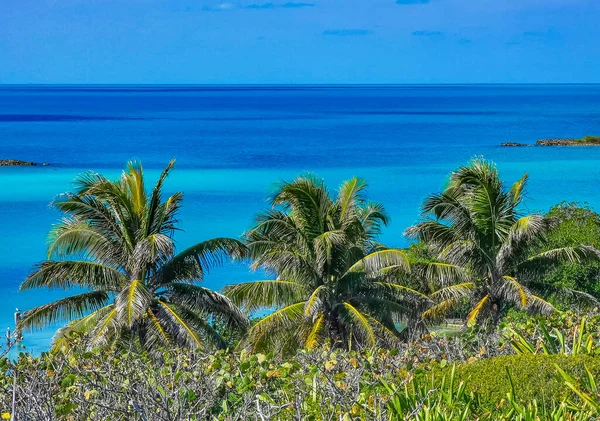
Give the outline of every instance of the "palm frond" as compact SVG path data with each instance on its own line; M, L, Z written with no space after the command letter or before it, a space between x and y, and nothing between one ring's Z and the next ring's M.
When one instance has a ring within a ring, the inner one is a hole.
M455 308L458 302L455 298L449 298L434 305L425 311L421 315L422 319L428 322L438 323L443 321L448 314Z
M166 346L174 342L172 337L161 323L156 313L156 309L148 308L147 313L143 327L139 332L145 347L150 350L155 350L160 346Z
M164 262L167 262L173 255L175 246L173 240L169 236L159 233L153 233L144 238L136 244L132 253L132 260L134 263L130 265L132 272L135 274L134 277L141 277L147 268L151 268L159 265Z
M108 294L103 291L94 291L61 299L48 304L39 306L25 312L18 326L19 329L30 330L34 328L42 328L51 324L63 321L68 321L76 318L80 318L89 313L97 310L105 306L109 298Z
M436 301L436 302L450 300L450 299L457 300L464 298L469 297L475 288L475 284L471 282L462 283L451 285L441 288L430 294L430 298Z
M209 344L221 349L225 348L226 344L222 338L201 315L191 309L162 301L159 301L160 306L155 313L157 318L165 328L165 331L179 344L190 348L203 350Z
M564 263L584 263L598 261L600 260L600 252L593 247L589 246L580 246L576 247L566 247L551 249L530 257L515 266L514 273L524 282L528 283L543 281L545 275L555 268Z
M514 183L509 191L510 196L512 199L513 206L518 206L522 201L528 178L528 174L524 174L523 177Z
M158 303L160 306L156 312L157 318L168 321L166 330L169 334L193 349L204 349L205 347L201 339L196 326L191 325L190 320L186 320L190 316L189 312L182 312L177 308L159 300Z
M326 231L315 237L313 241L314 243L314 248L316 259L316 264L320 267L324 267L326 263L331 261L334 248L342 246L347 240L347 236L343 230L333 230L331 231Z
M93 259L98 263L106 264L110 266L114 266L123 261L123 253L119 243L112 237L90 225L87 221L80 221L67 218L63 218L60 224L56 225L51 231L48 238L49 244L47 252L47 259L61 259L73 256L84 257L86 261Z
M376 335L376 339L381 339L389 344L399 343L401 336L401 331L400 333L392 323L391 326L387 326L375 317L368 314L363 314L369 323Z
M274 196L272 201L273 205L279 205L292 211L297 221L310 236L312 238L320 233L325 224L325 218L333 204L325 187L324 181L312 175L309 174L304 176L299 177L290 183L282 183L278 191Z
M487 295L486 295L478 302L468 315L467 318L467 324L468 326L472 326L475 324L478 317L482 311L485 307L489 300L489 296Z
M313 316L318 308L320 308L322 301L320 297L321 293L324 291L325 287L324 285L321 285L315 289L310 296L306 302L305 311L305 316Z
M248 246L250 258L254 259L271 250L273 246L288 245L293 245L301 250L309 250L310 244L306 234L296 222L295 218L277 209L270 209L258 215L256 219L256 223L255 227L245 233L244 237Z
M581 246L577 247L565 247L548 250L531 257L518 266L519 269L530 269L535 266L544 265L553 265L564 262L571 262L580 263L588 261L596 261L600 260L600 251L590 246Z
M499 250L496 258L498 267L502 269L505 267L511 267L511 264L518 263L519 258L525 258L534 240L539 238L547 232L550 227L549 220L542 215L538 214L532 214L520 218L512 225L506 238Z
M398 300L402 297L410 296L409 297L422 300L426 302L430 301L430 298L425 294L417 290L404 285L392 282L382 282L378 281L373 284L384 290L396 299Z
M86 336L98 325L99 321L113 310L114 306L110 304L95 311L83 317L72 321L66 325L58 329L52 340L52 345L51 352L61 352L66 353L70 351L80 338L86 339Z
M168 298L170 302L174 302L189 308L193 308L216 317L226 322L228 326L244 330L249 327L249 321L243 312L226 296L206 288L200 286L181 283L171 283L168 287Z
M367 202L364 206L360 208L358 217L360 224L363 228L364 232L370 240L375 240L378 235L381 234L383 226L388 226L390 219L381 203Z
M397 267L402 268L405 272L410 272L410 260L405 251L397 249L386 249L388 250L377 251L366 256L354 264L348 269L347 273L359 272L376 273L381 271L386 268L393 267Z
M433 220L426 220L408 228L405 230L404 234L410 238L414 238L425 243L438 248L442 248L452 243L457 240L456 231L449 226Z
M317 316L309 333L305 341L305 349L312 349L316 347L320 342L325 323L324 324L325 316L322 312L321 314Z
M255 259L251 266L252 270L263 269L270 273L275 273L280 278L308 285L313 285L319 277L319 272L314 257L314 253L304 254L298 251L275 247ZM324 268L321 264L320 269Z
M59 197L52 204L56 209L69 216L72 220L85 222L89 226L102 232L108 237L116 239L123 238L126 242L126 247L132 247L132 240L120 222L118 216L101 200L93 196L79 196L72 194L67 194Z
M177 228L178 220L178 214L181 207L183 197L183 193L177 192L172 195L163 203L159 205L154 218L151 222L152 226L147 229L152 233L161 233L169 236L173 236L174 232L179 229Z
M227 238L215 238L194 245L176 255L162 266L157 272L153 278L152 283L155 285L161 285L175 281L198 281L202 280L205 272L212 268L221 264L227 260L233 258L240 258L244 257L247 251L246 247L238 240Z
M356 177L343 182L340 187L337 202L340 207L340 213L339 217L342 225L346 225L355 218L357 209L364 200L361 193L366 189L367 185L366 181Z
M145 185L143 171L143 167L140 161L132 160L127 163L126 169L122 174L121 181L125 188L124 190L127 191L127 200L131 202L131 208L134 213L141 216L145 213L147 206L147 194L145 189Z
M288 337L289 334L295 335L298 332L293 330L304 320L304 312L305 302L298 302L276 311L266 316L256 323L248 332L247 339L251 342L253 349L258 350L268 342L277 342L279 339Z
M496 287L494 292L496 296L500 297L515 304L521 308L526 308L528 305L529 298L531 294L530 291L513 277L507 276L502 276L502 282Z
M528 308L531 312L545 315L549 315L556 311L554 307L550 303L535 295L530 295L529 300L529 304Z
M172 159L167 166L162 172L153 189L146 214L146 218L144 226L146 236L151 235L149 234L160 232L156 229L162 225L157 219L161 205L161 199L162 187L164 182L174 167L175 163L175 159Z
M63 288L80 287L113 291L119 290L124 284L126 279L123 273L111 267L97 263L85 261L46 261L36 266L36 271L29 275L21 285L19 290L25 290L42 287L53 288Z
M117 320L117 310L116 306L112 305L109 311L100 318L97 322L86 341L89 349L98 346L104 346L115 340L118 335L117 334L119 330L119 324Z
M418 279L423 279L428 285L443 286L449 286L458 282L461 283L469 282L470 278L468 272L464 267L453 264L442 262L419 262L411 264L411 274Z
M133 280L128 287L124 288L115 298L115 304L119 322L125 326L132 327L134 323L138 318L143 317L152 302L153 298L152 294L140 280Z
M346 309L346 313L348 320L349 325L354 332L358 333L365 339L368 346L374 346L376 342L376 337L375 332L369 323L367 319L368 315L364 315L357 309L348 302L343 302L342 305Z
M273 308L290 305L305 298L307 294L304 287L298 283L284 280L263 280L231 285L227 285L224 289L225 294L235 305L243 307L248 311L252 311L263 308Z

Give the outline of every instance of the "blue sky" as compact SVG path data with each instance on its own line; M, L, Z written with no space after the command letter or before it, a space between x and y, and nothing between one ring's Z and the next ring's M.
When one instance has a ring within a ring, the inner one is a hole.
M224 0L4 0L0 6L0 83L496 83L573 83L600 82L600 0Z

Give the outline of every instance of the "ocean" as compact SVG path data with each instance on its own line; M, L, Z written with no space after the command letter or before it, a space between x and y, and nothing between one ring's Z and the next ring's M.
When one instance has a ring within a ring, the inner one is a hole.
M531 176L524 211L545 211L560 201L580 201L600 210L600 147L551 147L501 148L501 142L535 143L536 139L600 135L600 85L462 85L458 86L0 86L0 159L18 159L51 164L45 167L0 167L0 218L3 222L0 246L0 330L13 325L14 308L25 310L65 295L66 291L18 291L18 286L36 264L44 259L47 233L60 216L48 206L55 195L68 191L75 175L90 169L116 178L128 159L139 158L153 180L172 157L177 159L176 169L165 186L166 192L184 191L184 202L177 242L179 250L199 241L218 236L238 236L251 225L255 214L269 205L267 199L276 183L309 171L324 178L333 191L342 180L358 175L369 182L369 198L384 204L392 220L382 239L389 246L407 246L403 230L418 219L420 203L426 195L441 190L451 171L478 155L495 161L508 183L527 173ZM231 264L213 271L205 279L205 285L218 290L224 285L261 277L244 266ZM56 326L42 331L26 333L21 349L36 353L47 349Z

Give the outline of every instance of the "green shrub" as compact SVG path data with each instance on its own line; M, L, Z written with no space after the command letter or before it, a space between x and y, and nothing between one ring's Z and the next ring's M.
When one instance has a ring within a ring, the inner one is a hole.
M595 136L589 135L582 138L582 142L586 143L599 144L600 144L600 136Z
M546 240L535 252L542 252L561 247L573 247L583 245L589 245L600 249L600 215L589 207L587 203L569 202L563 202L552 207L546 215L550 219L554 220L556 224L549 233ZM545 276L546 282L560 288L568 288L586 292L595 296L600 297L600 262L593 261L585 262L564 262L552 268ZM575 299L566 300L566 304L575 302L579 305L586 303L577 302L579 297ZM568 298L569 297L554 297L554 302L559 298ZM565 304L559 299L557 304Z
M555 364L559 366L566 372L576 377L584 376L586 366L594 376L600 376L600 358L584 355L573 356L563 355L510 355L461 364L456 369L457 381L465 381L467 390L476 393L481 409L494 410L501 400L506 400L511 388L507 373L507 369L513 378L516 401L521 402L530 402L535 399L538 403L549 402L553 399L559 401L573 394L558 373Z

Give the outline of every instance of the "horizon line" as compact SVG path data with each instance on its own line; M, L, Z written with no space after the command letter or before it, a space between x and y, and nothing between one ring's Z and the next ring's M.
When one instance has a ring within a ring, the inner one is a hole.
M528 82L524 83L518 82L491 82L489 83L0 83L0 87L28 87L45 86L49 87L58 86L66 87L91 86L124 86L147 87L154 87L158 86L165 87L173 86L202 87L405 87L428 86L501 86L570 85L600 85L600 82Z

